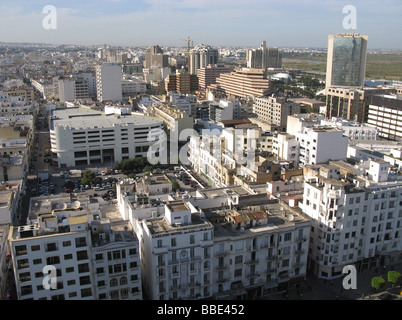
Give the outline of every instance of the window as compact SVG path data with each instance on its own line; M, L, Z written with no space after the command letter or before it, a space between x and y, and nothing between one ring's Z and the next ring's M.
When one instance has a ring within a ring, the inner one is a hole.
M39 251L40 250L40 246L38 245L34 245L32 246L31 247L31 251Z
M75 241L77 249L78 247L82 247L87 245L86 240L86 238L84 237L79 237L81 238L76 238Z
M81 289L81 297L87 297L92 295L91 290L91 288L84 288L86 289Z
M118 280L116 278L112 278L110 281L110 287L113 287L118 286Z
M85 264L79 264L78 267L78 272L80 273L89 272L89 267L88 263L83 263Z
M77 251L77 259L78 261L83 260L84 260L88 259L88 255L86 250L82 251Z
M243 256L239 255L241 256L236 256L235 259L235 264L239 264L243 262Z
M290 241L291 239L291 235L293 235L289 232L290 233L285 233L284 236L284 241Z
M71 246L71 241L63 241L62 245L64 246L62 247L66 247Z
M25 245L20 245L22 246L16 246L15 248L16 256L26 255L27 253L27 249Z
M234 273L234 277L241 277L242 275L242 269L235 269Z
M79 278L80 281L80 285L82 285L80 286L87 285L91 284L90 277L91 276L84 276Z

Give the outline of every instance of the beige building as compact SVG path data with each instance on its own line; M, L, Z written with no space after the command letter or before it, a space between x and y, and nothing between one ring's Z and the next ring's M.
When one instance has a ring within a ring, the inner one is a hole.
M287 120L288 115L296 114L300 113L300 104L294 102L289 100L285 97L279 97L272 96L268 97L256 97L254 103L253 107L253 111L258 117L258 119L280 128L281 132L286 130Z
M371 100L374 95L383 94L387 94L395 92L394 88L381 87L373 88L361 88L339 87L326 88L326 118L339 117L344 119L357 121L362 123L367 122L369 105Z
M224 92L228 98L244 98L265 96L270 93L270 80L266 78L265 69L239 68L231 72L221 74L216 80L217 83L208 87L209 92L210 91Z

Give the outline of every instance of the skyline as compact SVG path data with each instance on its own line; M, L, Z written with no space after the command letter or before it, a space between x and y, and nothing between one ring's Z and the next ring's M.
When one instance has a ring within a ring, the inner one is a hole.
M269 0L233 1L225 0L216 1L208 0L185 1L181 0L151 0L131 1L127 0L71 1L58 0L51 3L41 0L35 2L24 0L15 1L5 0L0 6L0 42L66 44L79 45L144 46L158 44L162 46L186 46L186 42L180 39L191 38L194 46L201 43L217 46L257 47L265 39L268 46L283 47L306 47L327 48L328 34L347 33L359 33L368 36L368 49L402 49L402 40L399 31L402 26L402 22L398 19L402 13L402 4L397 0L384 0L381 7L373 0L364 1L356 0L352 2L341 0L304 0L300 1L284 0L279 3ZM53 5L57 10L57 28L53 30L45 30L41 23L46 16L42 9L47 5ZM357 29L343 29L343 21L347 15L341 12L346 5L355 5L357 18Z

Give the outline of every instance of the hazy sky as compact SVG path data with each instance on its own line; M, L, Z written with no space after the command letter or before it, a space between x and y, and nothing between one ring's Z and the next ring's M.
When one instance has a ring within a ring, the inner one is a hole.
M402 0L396 0L255 0L69 0L0 0L0 42L38 42L60 44L100 44L138 46L146 46L158 44L162 46L185 46L186 42L180 40L190 37L195 45L202 43L218 46L246 46L257 47L265 39L268 46L287 47L327 47L327 35L342 32L356 32L369 36L368 48L393 48L402 49ZM357 20L357 30L347 30L343 29L343 21L346 16L342 11L345 5L352 5L356 8ZM57 22L55 30L46 30L41 23L46 16L42 9L47 5L53 5L57 11Z

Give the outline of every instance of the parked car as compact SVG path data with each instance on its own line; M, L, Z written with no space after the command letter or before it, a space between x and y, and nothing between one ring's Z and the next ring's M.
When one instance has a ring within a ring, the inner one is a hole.
M71 189L67 189L66 188L65 193L72 193L75 191Z

